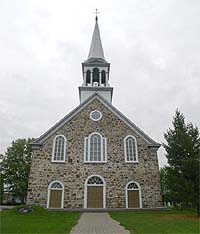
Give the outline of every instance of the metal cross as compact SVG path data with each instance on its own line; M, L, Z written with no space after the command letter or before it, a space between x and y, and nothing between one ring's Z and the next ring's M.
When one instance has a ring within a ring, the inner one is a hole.
M96 12L92 12L96 14L96 17L95 16L96 21L98 21L98 17L97 14L101 13L100 12L99 13L97 8L95 11Z

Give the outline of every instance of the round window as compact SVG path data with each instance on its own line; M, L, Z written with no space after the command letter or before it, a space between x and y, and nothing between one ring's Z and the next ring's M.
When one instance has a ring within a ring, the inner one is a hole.
M102 113L100 111L96 110L94 112L93 110L90 114L90 118L94 121L99 121L102 117Z

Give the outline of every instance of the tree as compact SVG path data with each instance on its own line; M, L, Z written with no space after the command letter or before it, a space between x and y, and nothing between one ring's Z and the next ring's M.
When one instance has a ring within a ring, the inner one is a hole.
M1 172L0 174L0 206L3 202L3 196L4 192L3 183L3 176Z
M166 158L167 156L169 167L165 170L167 170L166 178L167 182L167 187L174 199L182 203L182 205L188 206L190 204L197 209L198 217L199 215L199 180L200 158L200 137L198 128L193 126L193 124L191 123L186 124L184 115L177 109L172 121L173 127L171 130L170 127L164 135L164 137L167 143L163 144L166 151Z
M168 181L169 183L168 172L169 167L164 167L160 169L160 177L161 191L163 202L169 202L175 204L175 200L176 200L172 193L172 192L169 188Z
M182 188L183 185L180 183L178 183L178 179L176 177L176 173L174 176L174 170L172 170L172 168L168 166L164 166L166 167L161 168L160 172L161 190L163 201L167 203L168 202L170 202L173 206L178 207L179 205L182 201L180 197L181 192L180 194L178 191L182 189L180 187L179 189L179 184Z
M22 203L24 203L27 194L28 182L28 178L30 170L31 158L31 147L30 143L34 140L29 138L30 139L18 139L14 141L13 141L11 146L7 148L7 150L3 158L2 164L2 168L4 180L4 182L8 187L9 191L13 193L14 196L17 196L21 198Z
M3 156L4 155L0 154L0 170L1 168L0 173L0 206L3 202L3 196L4 192L3 179L2 164L1 166L2 162Z

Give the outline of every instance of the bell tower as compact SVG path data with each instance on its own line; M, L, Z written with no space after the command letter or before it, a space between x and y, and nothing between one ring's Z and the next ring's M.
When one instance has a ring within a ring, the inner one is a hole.
M98 18L96 15L95 21L95 25L88 57L82 64L83 82L82 86L79 87L79 93L80 101L81 103L91 96L92 94L96 92L103 96L107 101L111 103L112 101L113 88L109 86L109 81L110 63L108 63L105 59L100 34L98 23Z

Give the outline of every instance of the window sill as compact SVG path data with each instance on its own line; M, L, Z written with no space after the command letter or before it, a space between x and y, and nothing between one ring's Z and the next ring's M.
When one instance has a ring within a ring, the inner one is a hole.
M140 163L138 162L140 161L125 161L125 163L136 164Z
M65 163L67 161L50 161L53 163Z
M100 164L98 163L104 164L108 162L106 161L84 161L85 164Z

